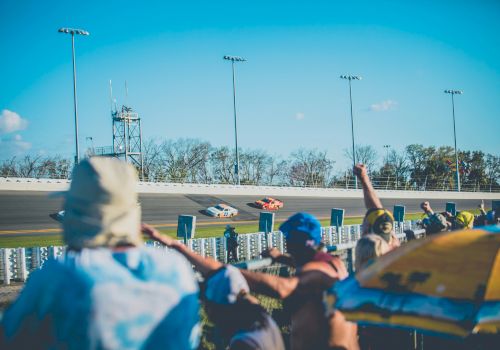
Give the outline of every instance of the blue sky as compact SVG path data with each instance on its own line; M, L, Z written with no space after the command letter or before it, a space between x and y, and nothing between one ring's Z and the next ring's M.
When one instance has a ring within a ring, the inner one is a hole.
M199 138L217 145L234 146L230 63L221 60L224 54L244 56L248 61L237 66L237 93L239 144L245 148L260 148L284 157L299 147L324 149L342 167L346 162L342 152L351 145L348 86L339 74L360 74L364 80L353 82L353 91L356 143L373 145L382 156L384 143L400 150L412 142L427 145L453 145L453 135L450 96L443 93L443 89L462 89L465 95L456 96L457 139L459 148L499 154L500 110L500 3L494 0L462 1L211 1L49 1L1 0L0 5L0 159L25 152L73 156L74 135L70 36L56 33L61 26L87 29L92 35L76 38L76 47L80 140L82 150L87 146L86 137L91 136L96 146L111 144L109 80L113 81L114 94L119 104L125 102L125 79L129 90L128 103L142 116L144 138Z

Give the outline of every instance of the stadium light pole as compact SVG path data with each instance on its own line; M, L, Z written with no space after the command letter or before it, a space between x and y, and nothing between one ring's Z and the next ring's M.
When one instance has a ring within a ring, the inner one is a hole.
M224 60L231 61L232 69L233 94L233 103L234 117L235 139L235 150L236 162L235 167L236 181L237 185L240 185L239 164L238 144L237 129L237 120L236 101L235 78L235 62L244 62L247 60L241 57L225 55L223 58Z
M456 162L456 189L459 193L461 191L460 178L459 165L457 148L456 133L455 117L454 106L454 95L456 94L460 95L464 92L460 90L444 90L444 93L449 94L451 94L452 104L453 125L454 137L455 158Z
M389 150L391 146L386 144L387 145L383 145L383 146L386 150L386 164L388 164L389 152Z
M356 164L355 146L354 131L353 115L352 100L352 96L351 81L354 80L360 80L363 78L359 76L345 75L341 75L340 78L348 80L349 84L350 104L351 125L352 139L352 146L353 164L353 168ZM354 175L355 183L355 189L359 188L358 187L357 181L357 177L355 176Z
M74 103L75 129L75 145L76 149L75 160L75 165L79 163L80 157L79 151L78 130L78 123L77 100L76 74L75 48L75 44L74 41L75 35L79 35L88 36L89 32L85 30L81 29L67 28L61 28L57 31L60 33L71 34L72 46L72 52L73 74L73 81Z

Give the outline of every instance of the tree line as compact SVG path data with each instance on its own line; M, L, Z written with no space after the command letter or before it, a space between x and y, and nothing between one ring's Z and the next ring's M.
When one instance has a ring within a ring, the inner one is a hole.
M235 156L234 149L226 146L214 146L203 140L182 138L174 140L148 140L143 144L144 180L155 182L202 183L235 184ZM450 147L428 147L418 144L409 145L402 151L391 150L380 160L376 150L370 145L359 146L355 149L356 161L368 165L375 187L383 189L432 190L452 190L456 187L454 149ZM335 161L329 158L325 150L301 148L292 152L286 157L277 156L260 149L239 149L239 169L241 185L265 185L311 187L352 188L354 184L351 168L343 169L335 166ZM485 153L481 151L463 151L459 152L459 167L462 189L472 191L500 191L500 156ZM69 178L73 161L60 157L27 155L23 157L14 157L0 162L0 177ZM344 150L344 156L352 162L352 151Z

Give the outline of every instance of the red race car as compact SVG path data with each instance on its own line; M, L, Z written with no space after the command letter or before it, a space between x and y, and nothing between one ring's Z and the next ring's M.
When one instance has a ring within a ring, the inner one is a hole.
M262 209L269 210L277 210L283 208L284 204L283 201L274 198L268 197L263 198L265 199L255 201L255 205L260 208Z

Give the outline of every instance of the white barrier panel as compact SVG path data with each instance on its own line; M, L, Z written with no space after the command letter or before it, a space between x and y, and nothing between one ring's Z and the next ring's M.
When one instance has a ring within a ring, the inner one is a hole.
M64 254L66 247L52 247L19 248L15 249L5 248L0 249L0 278L4 284L9 284L13 281L24 282L28 277L29 273L43 266L44 262ZM238 235L238 252L239 260L248 261L259 259L263 250L273 247L278 248L281 252L286 252L286 241L280 230L266 234L262 232ZM329 251L342 251L352 249L360 237L361 225L347 225L339 228L338 233L336 227L322 227L322 241L327 246ZM186 243L190 249L203 256L209 256L223 262L227 262L227 252L226 239L222 237L191 239ZM407 240L403 230L415 229L415 222L407 221L400 225L396 222L395 231L402 241ZM156 242L147 242L146 245L161 249L168 249Z
M362 190L321 188L294 187L231 185L193 184L165 183L137 182L137 191L141 193L187 194L226 195L272 196L283 197L307 197L330 198L363 198ZM499 199L500 193L478 192L423 191L377 190L377 193L380 198L393 198L440 199L444 198L452 200L455 199L475 199L492 200ZM69 188L70 180L41 179L13 178L6 178L0 177L0 190L27 191L63 191Z

